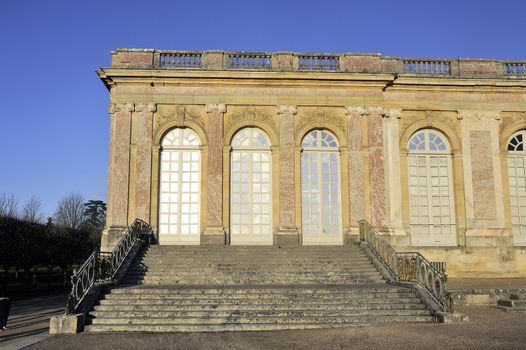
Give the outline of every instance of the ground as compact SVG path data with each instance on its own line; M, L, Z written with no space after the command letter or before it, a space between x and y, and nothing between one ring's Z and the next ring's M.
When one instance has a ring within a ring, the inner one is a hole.
M460 349L464 350L475 349L526 349L526 333L524 327L526 323L526 313L507 312L491 307L470 306L458 308L460 312L468 313L471 323L461 325L445 324L401 324L395 325L351 327L340 329L297 331L249 332L223 333L163 334L122 334L118 333L106 334L94 334L84 333L74 336L53 336L27 348L31 350L88 349L124 349L128 350L141 349L226 349L230 350L239 349L247 350L272 349L385 349L393 350L400 349L408 350L415 349Z

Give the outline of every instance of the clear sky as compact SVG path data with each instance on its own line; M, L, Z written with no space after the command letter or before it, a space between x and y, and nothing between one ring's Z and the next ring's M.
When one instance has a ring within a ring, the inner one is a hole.
M225 1L191 0L0 0L0 193L13 194L22 205L33 194L43 202L46 216L52 214L60 197L69 192L79 192L89 199L106 199L109 122L107 111L108 93L95 73L96 68L110 66L110 50L122 47L192 50L215 49L253 51L352 52L377 52L386 55L414 57L473 57L507 59L526 59L526 0L410 0L330 0L326 1L264 0Z

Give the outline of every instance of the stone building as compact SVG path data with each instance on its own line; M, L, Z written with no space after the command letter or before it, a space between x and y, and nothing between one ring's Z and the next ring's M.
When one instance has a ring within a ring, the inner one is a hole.
M385 236L398 251L417 250L431 260L446 261L450 277L526 276L526 77L526 62L473 59L422 59L391 57L374 54L308 54L287 52L261 53L210 51L201 52L119 49L112 53L112 67L99 69L98 74L110 92L111 103L109 109L111 124L107 226L102 239L102 249L110 250L127 225L137 217L151 223L160 244L243 245L349 245L358 238L358 220L366 219Z

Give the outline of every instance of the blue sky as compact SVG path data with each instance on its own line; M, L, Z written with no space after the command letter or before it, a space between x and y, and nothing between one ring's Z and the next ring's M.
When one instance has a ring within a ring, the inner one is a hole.
M260 1L98 0L0 0L0 66L2 70L0 89L0 193L13 194L21 204L33 194L43 202L45 214L52 215L59 198L69 192L79 192L89 199L106 199L107 186L108 138L109 119L107 114L108 92L95 74L96 68L110 66L110 50L121 47L199 50L213 49L259 51L348 52L378 52L386 55L416 57L476 57L506 59L526 59L525 26L526 1L518 0L489 1L485 0L356 1L352 0L313 1L273 0Z

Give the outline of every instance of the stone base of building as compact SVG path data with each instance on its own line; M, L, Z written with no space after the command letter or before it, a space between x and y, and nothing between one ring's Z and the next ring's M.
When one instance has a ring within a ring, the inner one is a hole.
M227 236L223 227L206 227L201 237L201 245L213 245L217 246L224 245L222 246L229 244Z
M101 238L101 249L100 247L101 252L111 252L115 246L116 246L127 229L127 227L123 226L113 226L103 230Z
M274 245L281 246L297 246L301 244L299 233L297 229L295 228L280 228L277 232L274 237Z
M74 314L72 315L62 315L52 316L50 319L50 325L49 332L51 335L60 334L75 334L83 331L84 325L84 314Z

